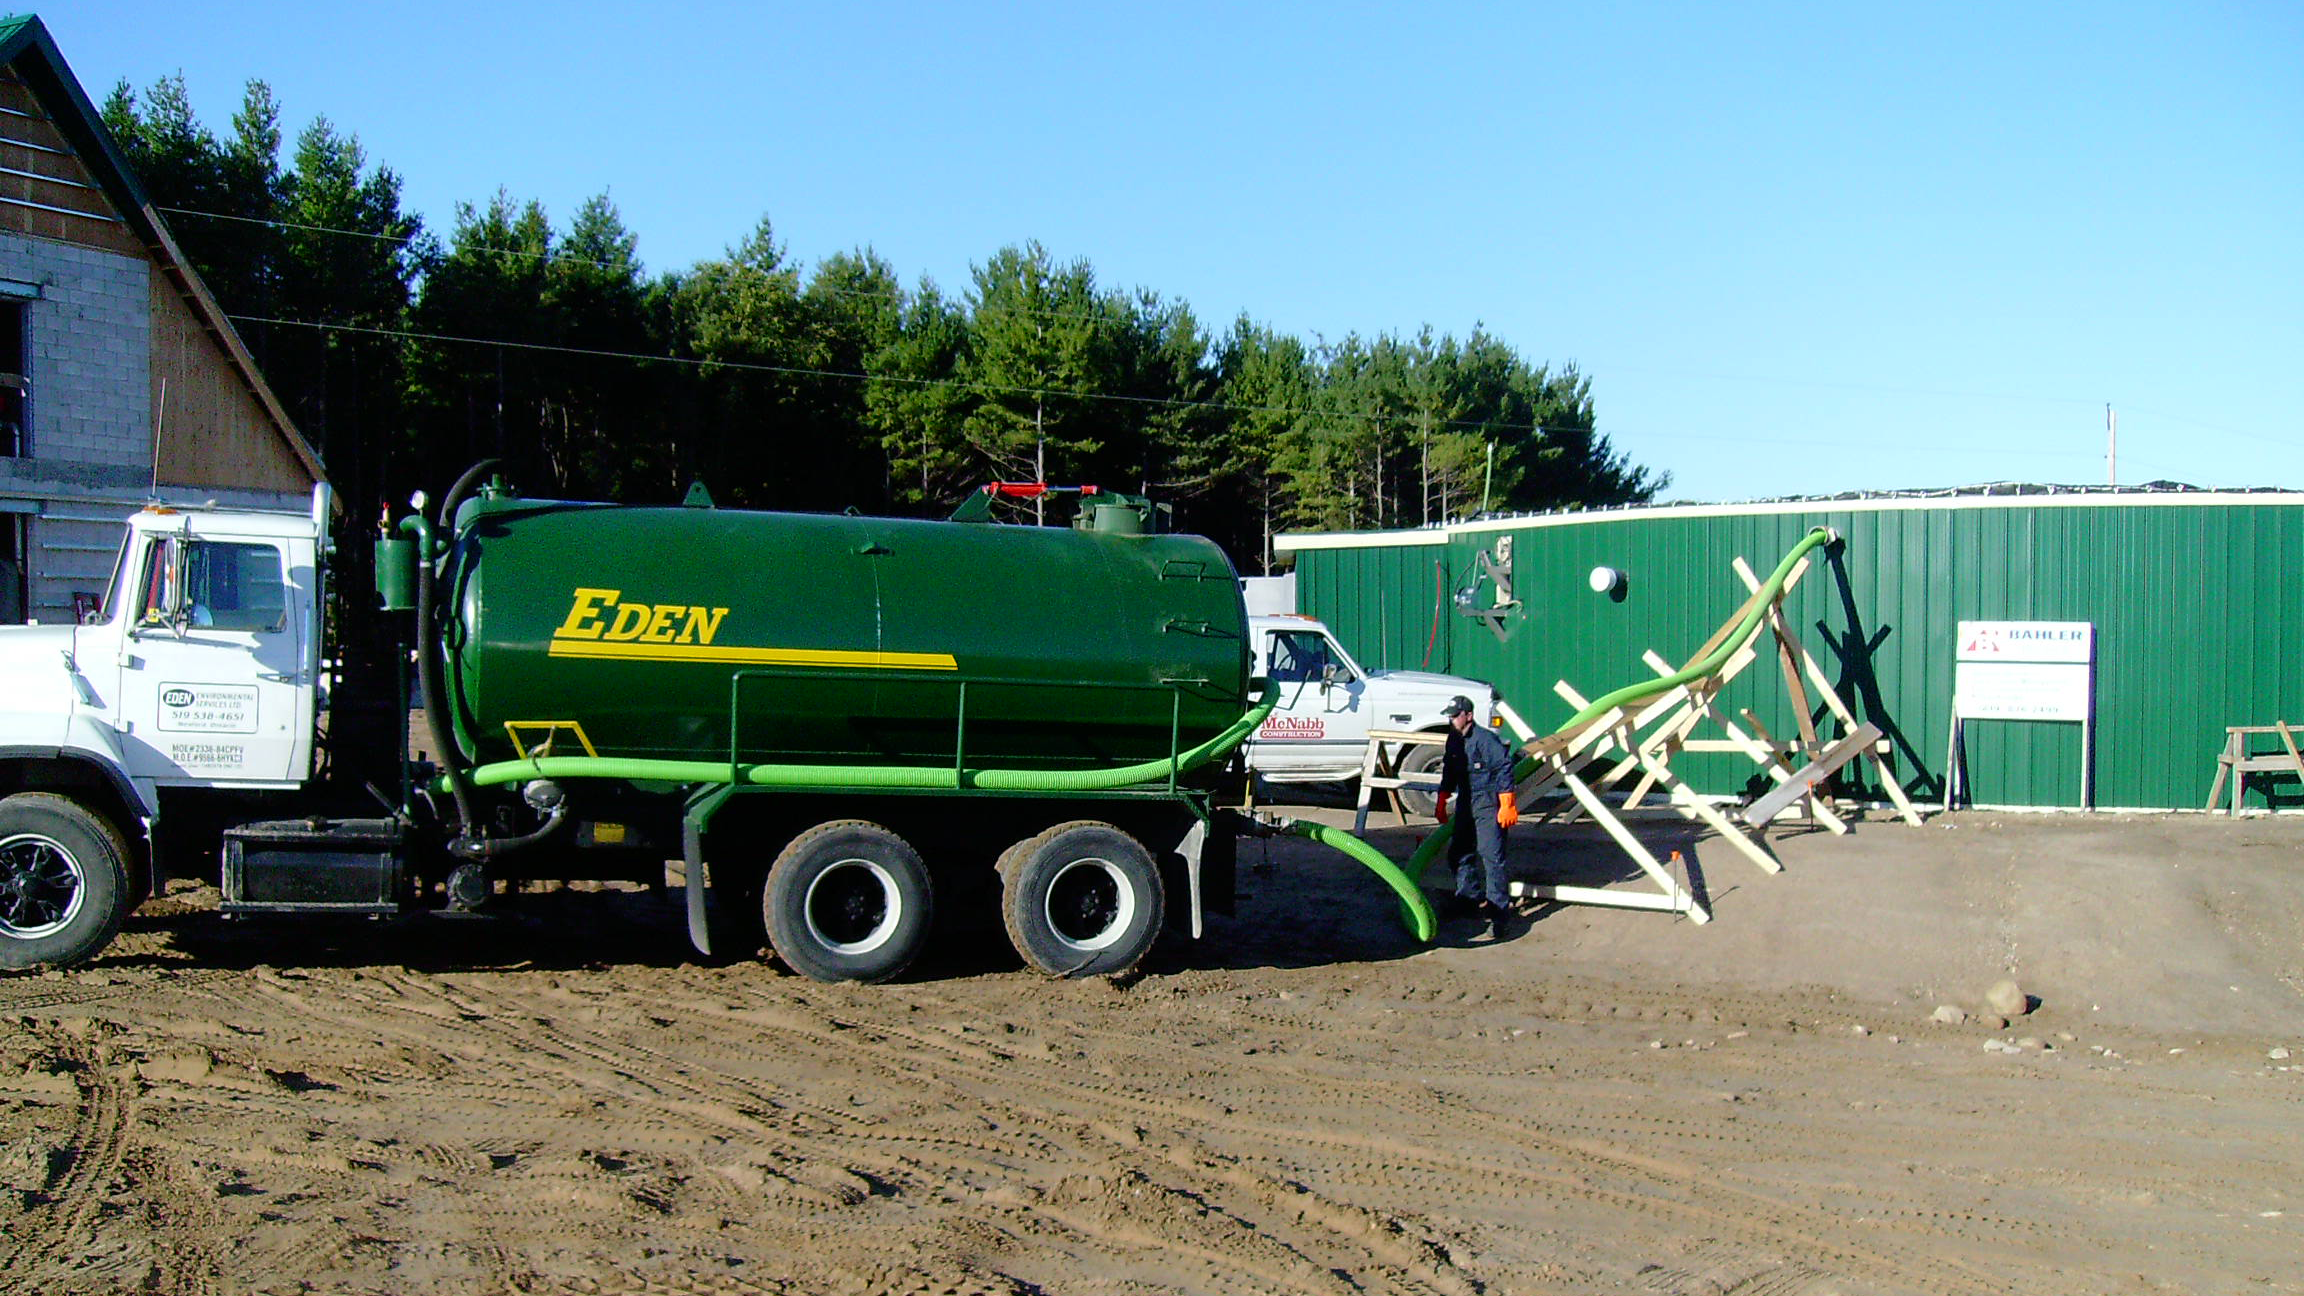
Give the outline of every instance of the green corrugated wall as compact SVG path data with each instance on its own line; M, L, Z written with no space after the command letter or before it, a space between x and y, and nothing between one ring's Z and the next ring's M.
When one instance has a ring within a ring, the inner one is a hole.
M1459 528L1434 545L1431 532L1367 538L1371 546L1297 550L1299 608L1328 622L1364 665L1439 670L1493 681L1539 731L1561 723L1573 710L1552 691L1564 679L1588 699L1648 676L1643 648L1681 665L1738 606L1746 592L1729 565L1739 554L1761 576L1814 525L1841 533L1786 601L1792 626L1844 698L1894 739L1894 770L1913 797L1941 799L1958 620L2086 621L2096 625L2094 794L2098 808L2200 808L2229 725L2304 721L2304 599L2296 557L2304 551L2304 497L2282 495L2259 502L2137 502L2122 496L1944 502L1827 506L1788 512L1657 509L1530 525ZM1966 788L1977 805L2078 806L2082 763L2078 724L1972 720L1967 726ZM1505 643L1453 606L1453 592L1475 583L1481 553L1506 534L1513 538L1514 595L1522 602ZM1780 669L1766 659L1751 666L1722 697L1731 715L1747 706L1780 738L1797 730ZM1681 767L1703 791L1734 792L1757 770L1741 757L1689 757ZM2249 803L2297 803L2298 785L2255 777ZM1591 591L1587 576L1598 565L1629 574L1622 599Z

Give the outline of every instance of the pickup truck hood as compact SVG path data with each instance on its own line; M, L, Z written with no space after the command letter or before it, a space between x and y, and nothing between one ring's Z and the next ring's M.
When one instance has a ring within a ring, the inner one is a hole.
M1492 691L1487 683L1470 679L1429 672L1400 670L1372 671L1371 676L1394 684L1451 695L1460 693L1475 699Z

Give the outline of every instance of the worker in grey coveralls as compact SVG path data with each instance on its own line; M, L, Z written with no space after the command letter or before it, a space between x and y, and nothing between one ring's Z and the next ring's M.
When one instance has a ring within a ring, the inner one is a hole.
M1478 723L1474 705L1468 697L1457 696L1442 710L1452 727L1444 751L1441 780L1435 807L1438 820L1447 823L1451 796L1456 799L1459 820L1449 842L1449 856L1456 876L1455 893L1460 900L1474 907L1499 935L1511 912L1506 873L1506 832L1518 819L1513 772L1516 756L1500 737Z

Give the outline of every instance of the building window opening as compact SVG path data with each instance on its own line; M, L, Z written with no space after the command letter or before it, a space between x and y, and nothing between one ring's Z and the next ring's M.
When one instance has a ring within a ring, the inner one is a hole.
M0 301L0 457L23 457L28 451L26 428L29 399L28 365L26 343L26 305L16 301Z

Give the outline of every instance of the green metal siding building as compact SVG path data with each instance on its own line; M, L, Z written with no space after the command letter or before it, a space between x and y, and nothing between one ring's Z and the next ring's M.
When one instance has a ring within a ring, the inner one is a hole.
M1446 671L1492 681L1540 733L1574 712L1553 690L1564 679L1587 699L1653 675L1640 658L1650 648L1677 667L1738 607L1748 593L1730 565L1739 556L1762 575L1814 526L1839 533L1785 602L1789 624L1847 702L1893 741L1892 767L1915 800L1941 800L1947 756L1958 621L2079 621L2094 625L2093 804L2101 809L2189 809L2203 805L2229 726L2304 721L2304 493L2081 490L2033 494L1985 493L1717 506L1678 506L1491 520L1406 532L1287 535L1278 548L1295 559L1300 610L1325 620L1366 666ZM2080 806L2084 759L2079 725L2059 721L1969 721L1962 799L1981 806ZM1780 739L1798 731L1780 669L1759 661L1720 697L1728 715L1747 707ZM1737 792L1757 773L1741 756L1690 756L1674 763L1702 791ZM2298 784L2255 778L2248 803L2293 803ZM1489 619L1497 601L1498 541L1508 539L1510 607ZM1595 567L1625 573L1614 592L1594 590Z

